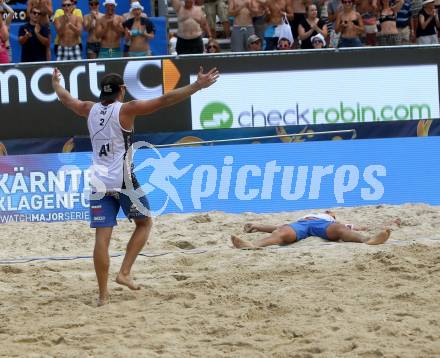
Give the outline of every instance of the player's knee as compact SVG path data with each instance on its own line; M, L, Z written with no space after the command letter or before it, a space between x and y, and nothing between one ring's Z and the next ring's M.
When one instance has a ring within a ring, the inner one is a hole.
M287 230L282 227L278 228L277 228L272 234L277 236L283 245L287 245L292 243L293 241L293 239L291 233Z
M135 221L136 227L141 228L139 227L146 228L151 228L153 224L153 221L151 217L147 217L140 219L136 219Z

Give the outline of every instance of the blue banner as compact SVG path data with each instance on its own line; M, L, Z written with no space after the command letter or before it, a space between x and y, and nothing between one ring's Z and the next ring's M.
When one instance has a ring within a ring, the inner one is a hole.
M215 210L233 213L250 212L263 213L348 206L387 204L420 203L440 205L440 197L437 193L440 186L440 156L426 154L440 152L440 137L420 138L379 139L371 140L307 142L290 144L240 145L173 148L163 150L151 149L139 149L134 151L135 172L149 199L153 214L204 212ZM5 156L0 158L0 222L17 221L51 221L88 220L88 192L90 177L90 153L66 153L58 154L19 156Z

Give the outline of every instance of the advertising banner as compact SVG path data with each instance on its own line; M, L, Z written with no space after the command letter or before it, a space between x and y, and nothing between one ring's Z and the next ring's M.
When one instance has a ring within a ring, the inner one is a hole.
M141 99L151 99L194 81L201 66L206 70L216 67L220 69L220 80L213 86L198 92L191 98L146 116L139 116L135 128L137 133L177 132L196 129L280 127L290 125L320 125L386 123L392 121L437 120L439 115L438 62L440 49L419 47L415 53L411 48L381 49L368 49L344 51L265 53L260 55L232 54L216 56L204 55L138 59L124 59L34 64L0 65L0 140L27 138L51 138L70 137L88 134L85 121L61 105L51 87L51 76L54 66L59 67L64 79L64 85L74 96L83 100L99 101L99 82L106 73L114 72L122 75L127 87L126 100ZM373 67L371 58L376 59Z
M216 85L197 93L191 99L192 129L244 128L251 127L374 122L381 121L431 119L439 117L439 98L437 64L431 65L372 67L341 69L316 69L312 70L268 72L248 72L240 74L223 74ZM324 91L316 88L324 83L330 83L338 90ZM240 95L230 89L240 88ZM197 77L191 76L191 82L195 81ZM406 88L412 91L402 91ZM355 79L362 79L361 83Z
M311 142L288 144L240 145L205 147L173 148L163 150L145 149L147 142L137 142L133 152L136 175L150 202L151 214L205 212L214 210L232 213L251 212L263 213L348 206L387 204L400 204L412 202L440 205L440 196L436 195L440 183L440 157L426 154L440 151L440 137L410 138L346 141ZM0 157L0 222L21 221L50 221L87 220L89 216L90 172L90 153L69 153L41 155ZM137 192L127 192L134 202L139 198Z

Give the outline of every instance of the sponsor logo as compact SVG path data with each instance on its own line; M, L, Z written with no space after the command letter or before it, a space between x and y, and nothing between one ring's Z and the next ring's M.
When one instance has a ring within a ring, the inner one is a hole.
M231 110L228 106L221 102L212 102L205 106L202 111L200 117L200 122L203 129L208 129L231 128L233 121L233 114Z

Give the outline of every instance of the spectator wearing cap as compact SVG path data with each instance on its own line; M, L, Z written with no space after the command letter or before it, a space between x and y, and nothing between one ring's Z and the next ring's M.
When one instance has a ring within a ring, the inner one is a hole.
M96 34L101 41L101 50L100 48L99 58L115 58L122 57L122 54L120 44L121 39L125 32L123 25L123 20L122 16L116 15L115 10L117 3L113 0L105 0L103 4L106 10L104 16L99 19L97 23Z
M210 30L212 37L215 38L216 36L216 22L217 16L222 24L224 32L226 38L230 38L230 26L228 16L228 11L227 6L224 0L204 0L204 8L206 15L207 20Z
M152 22L147 18L141 16L144 9L142 5L136 1L131 3L130 11L133 15L133 17L123 23L127 43L130 43L128 55L131 57L150 56L151 52L149 41L153 39L155 34L155 28Z
M101 44L96 34L96 26L99 19L105 15L99 12L99 0L89 0L89 6L90 12L84 16L84 30L88 33L87 38L87 43L86 47L87 59L96 59L99 55Z
M221 52L219 44L215 39L209 39L206 46L206 53L219 53Z
M320 34L324 37L328 35L327 26L324 21L318 18L318 11L316 5L312 4L306 6L306 17L298 26L298 31L299 37L301 41L301 49L309 49L313 48L311 41L312 36Z
M72 12L73 15L80 18L82 22L83 18L83 15L81 9L76 8L76 0L71 0L71 4ZM56 10L54 15L53 17L53 21L55 24L55 20L60 17L65 15L64 9L63 6L61 8ZM57 34L54 40L54 51L56 55L58 51L59 39L59 38L58 34ZM82 46L81 42L82 40L80 35L78 38L78 42L80 45L81 50L82 50ZM51 3L52 0L47 0ZM50 55L49 53L49 59L47 60L50 60Z
M317 34L311 37L311 39L312 49L318 49L325 48L326 44L326 42L324 36L321 34Z
M79 60L82 58L81 54L80 39L83 25L82 24L82 19L74 15L73 14L73 5L71 0L63 0L62 6L65 14L56 18L54 23L57 34L59 38L59 44L57 50L57 61L70 60Z
M440 26L438 14L435 8L434 0L423 0L423 9L419 12L418 21L418 26L416 34L417 40L417 44L423 45L430 44L438 44L437 30Z
M210 30L204 13L202 7L194 5L194 0L185 0L183 3L179 0L172 0L173 7L176 12L178 21L178 25L176 49L177 54L198 54L204 52L204 46L202 36L204 30L208 37L211 38Z
M30 16L29 21L25 24L20 26L18 34L18 40L21 47L21 62L38 62L47 60L47 48L50 47L49 32L50 31L48 27L40 24L39 19L42 13L37 7L30 10Z
M248 51L262 51L262 41L258 36L254 34L249 37L247 41L247 47Z

